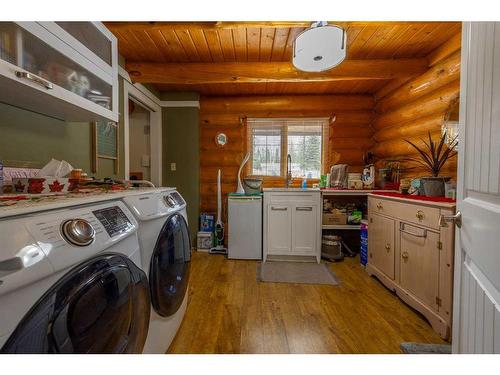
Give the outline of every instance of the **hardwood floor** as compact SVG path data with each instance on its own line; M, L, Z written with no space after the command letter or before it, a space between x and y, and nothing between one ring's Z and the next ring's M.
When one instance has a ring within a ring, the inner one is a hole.
M368 276L359 264L358 258L348 258L343 262L329 265L341 280L340 286L270 283L261 283L256 280L256 268L258 261L226 260L223 256L194 252L192 262L188 308L184 320L177 335L169 349L169 353L400 353L399 345L403 340L427 343L444 343L423 318L402 302L375 279Z

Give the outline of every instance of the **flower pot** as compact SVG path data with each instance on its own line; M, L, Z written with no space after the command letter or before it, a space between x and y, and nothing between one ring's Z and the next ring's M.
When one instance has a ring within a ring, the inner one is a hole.
M449 180L449 177L425 177L421 179L423 185L423 189L425 193L425 196L430 197L441 197L445 196L445 182Z

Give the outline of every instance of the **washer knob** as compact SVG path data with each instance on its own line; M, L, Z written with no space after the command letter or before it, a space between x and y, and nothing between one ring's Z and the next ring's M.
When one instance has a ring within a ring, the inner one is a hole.
M95 231L91 224L87 220L81 219L72 219L65 221L62 225L62 235L68 242L77 246L88 246L94 241L95 237Z
M174 199L169 195L164 197L164 200L167 205L172 208L176 206L176 203Z

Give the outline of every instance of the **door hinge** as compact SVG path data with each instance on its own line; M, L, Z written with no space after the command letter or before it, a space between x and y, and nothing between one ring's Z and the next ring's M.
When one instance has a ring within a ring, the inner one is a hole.
M441 308L442 302L441 298L437 297L436 298L436 304L439 308L440 306Z
M440 241L438 241L437 246L438 249L441 250L442 250L443 247L443 243Z

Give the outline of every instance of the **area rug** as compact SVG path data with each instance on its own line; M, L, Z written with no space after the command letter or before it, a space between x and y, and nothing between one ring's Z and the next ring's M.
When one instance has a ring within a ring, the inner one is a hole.
M404 354L451 354L451 345L435 344L428 344L409 342L404 342L399 345Z
M338 285L339 281L333 271L325 264L294 262L270 262L260 263L257 268L257 280L262 282L279 283L290 283L313 284L334 285Z

